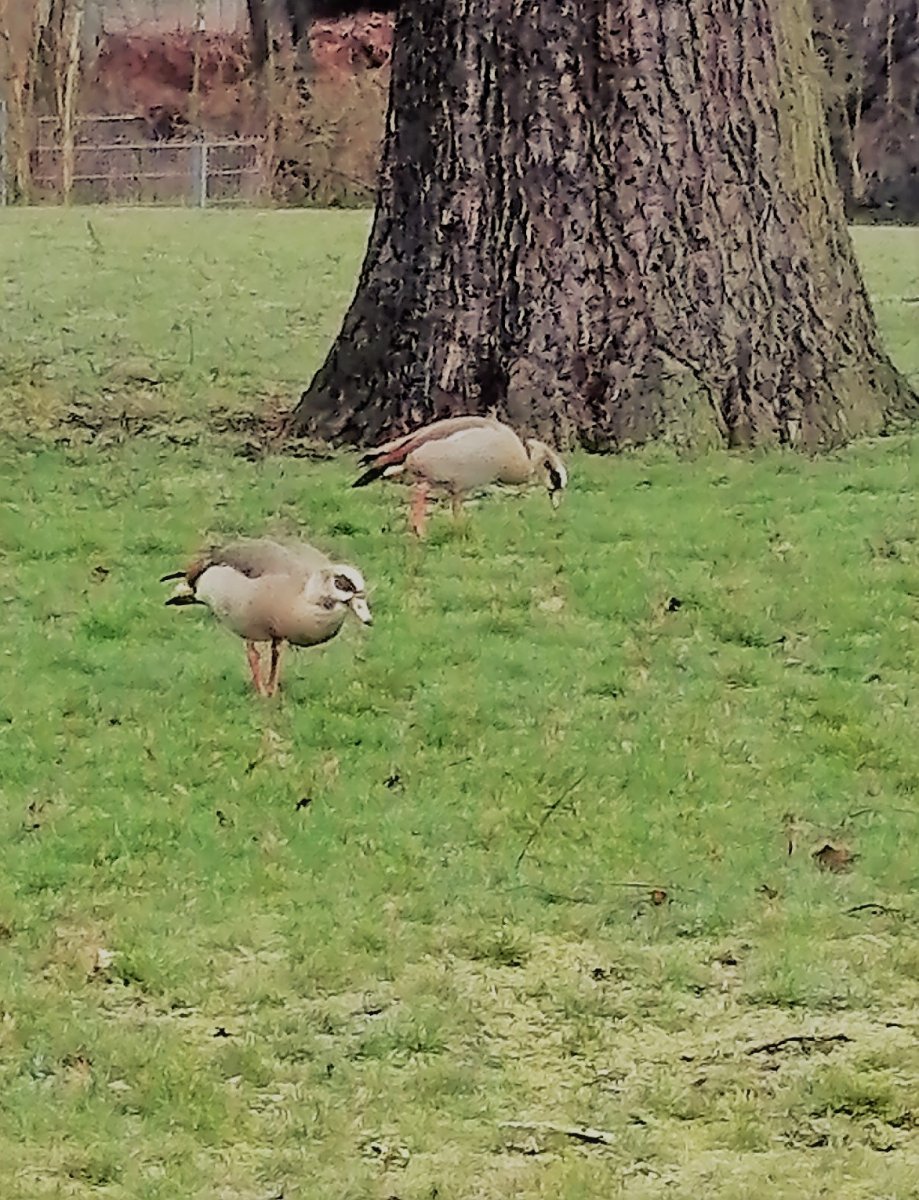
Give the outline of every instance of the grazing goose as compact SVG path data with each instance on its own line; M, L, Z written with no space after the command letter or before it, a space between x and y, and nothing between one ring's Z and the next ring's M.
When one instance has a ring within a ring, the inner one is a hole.
M349 610L364 624L372 623L363 576L355 567L331 562L322 552L306 544L286 546L269 539L246 539L204 552L186 570L166 574L160 581L181 580L166 605L206 604L220 621L244 640L254 688L259 695L270 696L277 690L282 645L316 646L336 636ZM260 642L271 642L271 663L267 682L263 681Z
M451 494L454 517L459 514L464 494L473 489L496 483L523 484L537 474L543 479L553 505L557 506L561 491L567 484L567 471L556 452L540 441L532 440L522 441L513 430L493 417L463 416L436 421L368 452L360 461L370 467L351 486L360 488L381 477L409 475L415 482L410 508L410 526L419 538L424 534L428 493L433 485L445 488Z

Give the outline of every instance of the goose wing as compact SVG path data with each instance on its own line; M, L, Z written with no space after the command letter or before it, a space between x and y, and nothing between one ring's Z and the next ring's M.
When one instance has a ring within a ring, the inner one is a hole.
M501 425L494 418L469 415L439 420L367 452L360 460L362 465L370 464L369 469L353 483L353 487L363 486L379 478L393 468L401 466L412 452L429 443L443 440L466 430L479 428L492 429Z
M289 546L271 539L258 539L241 539L222 546L213 546L200 553L185 570L164 575L160 581L183 578L192 589L204 573L211 567L226 566L251 580L266 575L305 576L328 565L329 559L319 551L305 543Z

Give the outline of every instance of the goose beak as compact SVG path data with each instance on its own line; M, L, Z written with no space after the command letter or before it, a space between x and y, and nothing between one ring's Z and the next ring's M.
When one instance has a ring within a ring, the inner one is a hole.
M371 625L373 621L372 613L365 598L361 596L354 596L349 603L352 611L361 622L366 625Z
M557 489L549 492L549 497L552 507L557 510L560 505L562 496L561 489Z

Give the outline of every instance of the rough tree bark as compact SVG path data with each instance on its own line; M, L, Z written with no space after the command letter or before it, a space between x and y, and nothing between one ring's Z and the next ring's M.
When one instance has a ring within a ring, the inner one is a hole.
M809 0L447 0L419 0L401 6L396 30L389 118L375 221L355 297L328 357L292 415L289 429L340 443L366 443L440 415L490 409L544 437L604 450L663 437L685 444L832 446L916 412L916 401L883 352L856 263L832 169L812 37Z

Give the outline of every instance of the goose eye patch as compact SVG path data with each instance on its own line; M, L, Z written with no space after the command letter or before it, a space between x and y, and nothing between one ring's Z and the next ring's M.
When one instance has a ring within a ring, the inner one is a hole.
M346 576L339 574L334 577L335 586L341 591L356 594L357 589L353 581Z

